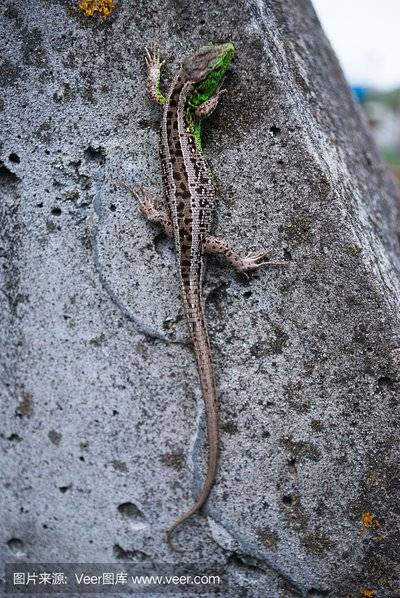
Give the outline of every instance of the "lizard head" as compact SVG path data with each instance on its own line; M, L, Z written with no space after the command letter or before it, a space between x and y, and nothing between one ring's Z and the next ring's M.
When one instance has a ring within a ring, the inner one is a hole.
M212 44L202 47L194 53L188 56L183 63L182 68L189 80L193 82L194 86L190 98L190 104L195 108L213 96L221 84L234 56L235 49L233 43L228 42L221 44Z

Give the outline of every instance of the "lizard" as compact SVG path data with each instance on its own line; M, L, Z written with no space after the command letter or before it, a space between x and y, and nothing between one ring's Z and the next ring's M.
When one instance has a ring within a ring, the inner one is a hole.
M219 454L219 429L216 385L211 348L204 315L203 280L206 254L221 254L240 273L245 274L262 266L281 265L286 263L266 260L270 252L260 251L241 257L226 240L212 236L209 232L215 195L212 177L203 154L201 138L201 124L217 107L220 97L226 90L222 89L222 83L234 57L235 48L232 42L205 45L185 58L170 86L166 96L160 90L161 67L166 61L161 59L159 48L155 44L149 49L145 47L145 59L147 70L146 90L148 98L153 102L163 107L159 149L164 190L168 205L168 211L158 210L148 189L136 188L130 190L138 202L141 213L151 222L161 225L168 236L174 240L184 309L197 364L206 416L208 452L207 474L199 494L193 505L178 518L166 532L167 543L176 551L184 552L183 548L172 541L172 532L202 508L208 498L216 478Z

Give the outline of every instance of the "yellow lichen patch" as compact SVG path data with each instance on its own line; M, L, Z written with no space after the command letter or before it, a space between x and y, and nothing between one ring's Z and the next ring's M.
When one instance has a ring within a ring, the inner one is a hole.
M364 598L374 598L376 595L376 591L371 589L365 588L361 588L360 591L361 596Z
M85 16L93 16L95 12L100 13L103 17L107 17L111 14L113 7L113 0L81 0L79 4L79 8L81 9Z
M361 521L365 528L375 528L380 527L380 524L378 520L369 512L363 512L361 516Z

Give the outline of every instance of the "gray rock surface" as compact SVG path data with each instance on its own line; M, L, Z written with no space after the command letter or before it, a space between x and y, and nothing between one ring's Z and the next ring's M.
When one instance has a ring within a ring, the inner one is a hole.
M1 134L0 157L2 291L1 478L0 554L2 562L201 563L220 565L231 585L222 594L231 596L400 596L399 567L399 286L398 193L379 156L311 6L306 0L118 2L109 19L84 17L75 1L7 0L1 4ZM201 398L193 355L187 341L171 243L154 227L144 221L120 180L160 190L160 171L156 149L159 112L145 100L143 46L156 40L168 61L164 73L168 82L184 54L207 41L233 40L238 56L226 83L227 95L205 129L205 151L216 178L218 201L215 231L246 251L267 248L288 260L288 268L260 271L248 285L219 260L210 260L206 284L207 312L218 380L222 432L220 473L203 517L193 518L179 533L179 541L189 548L183 557L171 553L164 541L164 530L191 502L203 476L205 457Z

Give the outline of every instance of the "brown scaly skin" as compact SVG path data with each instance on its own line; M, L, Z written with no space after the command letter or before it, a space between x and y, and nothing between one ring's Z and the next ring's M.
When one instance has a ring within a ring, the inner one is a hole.
M166 99L161 93L159 87L161 62L159 50L155 45L151 51L146 49L146 62L148 74L146 86L148 98L164 107L160 139L160 154L164 188L168 204L168 213L157 211L147 190L131 190L139 202L142 214L152 222L161 224L169 236L174 238L182 292L182 298L198 368L206 414L208 442L208 464L207 475L197 500L167 531L167 541L175 551L183 552L182 548L172 543L171 534L177 527L201 509L210 494L217 474L219 434L217 401L212 356L204 315L204 303L202 295L202 283L204 271L204 253L222 254L237 271L244 274L265 265L281 265L285 263L265 261L268 252L261 251L242 258L226 241L209 235L210 220L214 203L214 192L211 178L193 125L210 114L216 108L220 95L226 90L220 90L221 80L210 97L197 106L191 102L197 84L205 79L215 66L215 60L229 52L233 53L233 44L220 44L204 47L185 59L181 68L175 76Z

